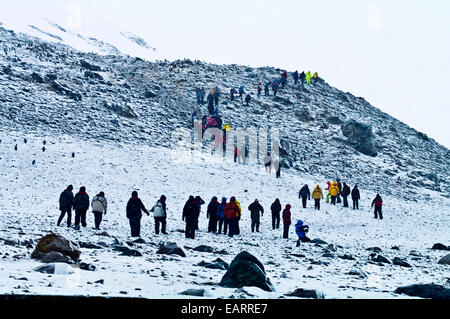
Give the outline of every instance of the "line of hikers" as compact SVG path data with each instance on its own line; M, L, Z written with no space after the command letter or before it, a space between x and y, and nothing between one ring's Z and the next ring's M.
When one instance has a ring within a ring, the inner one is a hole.
M86 214L90 205L94 214L95 228L99 230L102 217L107 211L107 200L103 191L99 192L90 202L86 187L82 186L77 194L73 195L73 186L69 185L61 194L59 200L59 208L61 212L57 223L58 227L67 213L67 227L71 227L72 207L75 212L75 229L80 230L80 224L86 228ZM215 195L208 204L206 217L209 219L208 232L222 234L232 237L240 234L239 223L241 219L242 210L240 202L233 195L227 203L227 198L223 197L220 203ZM162 195L152 208L148 211L138 196L137 191L133 191L126 205L126 216L129 220L132 237L140 237L140 224L143 212L150 216L150 212L154 213L155 233L159 233L166 234L167 217L166 196ZM182 213L182 220L186 222L185 237L195 239L195 231L199 229L198 225L201 209L205 202L199 195L195 197L191 195L184 205ZM279 229L281 217L283 221L283 238L288 238L289 230L291 223L291 204L286 204L284 210L278 198L270 206L272 217L272 229ZM264 213L264 209L256 198L248 207L251 219L251 231L259 232L260 220ZM320 210L320 201L323 197L323 193L318 184L311 195L308 185L304 185L299 192L299 196L302 200L303 208L306 208L307 199L311 196L315 199L315 209ZM296 231L300 241L307 241L308 239L305 234L309 228L300 219L296 225ZM382 219L382 199L378 193L371 205L375 207L374 213L376 218ZM331 199L338 197L332 188L338 186L337 182L333 182L329 188ZM358 190L354 202L360 200L359 191L355 185L354 189Z

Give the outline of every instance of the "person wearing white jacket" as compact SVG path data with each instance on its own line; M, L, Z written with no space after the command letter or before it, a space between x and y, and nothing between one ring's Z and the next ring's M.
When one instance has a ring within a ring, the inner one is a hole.
M91 203L92 211L94 215L95 223L95 228L99 230L100 224L101 223L103 214L107 215L106 214L107 210L107 201L105 197L105 195L103 191L99 192L96 196L94 196Z
M163 234L167 234L166 229L167 212L166 211L166 198L163 194L158 201L156 203L151 210L154 214L155 226L155 233L159 235L160 225L161 223L161 233Z

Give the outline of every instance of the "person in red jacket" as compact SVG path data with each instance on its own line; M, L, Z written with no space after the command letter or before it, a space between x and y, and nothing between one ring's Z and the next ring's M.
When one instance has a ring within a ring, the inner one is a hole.
M261 86L261 82L258 83L257 91L257 95L259 98L262 90Z
M383 219L382 212L382 204L383 202L381 197L378 193L375 198L372 202L371 207L375 207L374 212L374 218L378 219L378 213L381 221Z
M236 201L235 197L234 196L230 198L230 202L226 204L224 212L225 214L225 222L227 223L228 229L228 235L229 237L233 237L235 233L236 229L237 220L239 213L239 208L235 201Z
M288 238L289 228L291 224L291 214L290 210L291 206L290 204L287 204L284 209L282 214L284 230L283 231L283 238Z

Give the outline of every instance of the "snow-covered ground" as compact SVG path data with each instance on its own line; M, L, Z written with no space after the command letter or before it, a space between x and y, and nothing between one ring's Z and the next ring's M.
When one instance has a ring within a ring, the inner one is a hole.
M155 235L153 218L143 216L141 236L147 243L133 246L143 253L143 257L125 257L107 247L100 249L82 249L81 260L96 265L96 271L75 270L73 274L49 275L32 270L42 263L30 258L32 248L0 244L0 294L29 294L134 296L148 298L183 298L179 293L190 288L206 288L209 298L278 298L298 288L310 288L322 291L326 298L405 298L392 293L397 287L415 283L449 284L450 272L448 266L436 263L446 252L430 249L434 243L448 244L450 240L450 200L430 191L431 200L424 202L407 202L383 193L384 207L384 220L374 219L370 204L375 194L371 189L362 189L360 211L331 206L322 201L322 210L316 212L310 200L307 209L302 209L298 194L299 188L307 182L311 188L318 184L325 188L325 179L304 175L294 171L283 171L281 180L268 175L261 166L253 165L242 165L231 162L213 161L208 157L197 156L194 162L175 161L171 150L143 145L84 140L69 136L52 136L0 130L0 239L24 241L32 238L35 244L41 236L54 231L75 242L106 243L109 247L115 240L128 241L130 233L128 221L125 216L125 207L132 191L137 190L144 204L150 209L162 193L167 196L169 235ZM208 203L212 196L236 197L242 204L241 234L231 239L227 236L207 233L206 204L202 208L200 227L195 240L186 239L180 230L185 228L181 218L182 208L189 195L199 195ZM88 212L88 227L79 231L56 226L59 195L68 184L73 184L75 193L82 186L86 186L90 198L103 190L107 197L109 208L101 227L113 237L96 236L99 232L93 229L93 215ZM218 283L226 271L205 268L195 265L202 261L211 261L219 257L230 263L236 254L246 250L261 260L276 291L266 292L254 287L246 287L242 290L218 287ZM322 257L325 246L306 244L296 248L294 226L290 230L289 239L282 239L282 229L271 230L270 205L278 197L283 205L291 203L293 224L301 217L310 227L309 237L321 239L338 247L333 257ZM391 264L381 266L370 262L368 247L381 247L381 254L391 260L395 257L405 258L412 268L405 268ZM260 233L251 233L248 206L257 197L265 210ZM156 255L159 243L175 242L185 250L187 257ZM190 249L203 244L227 251L228 255L196 252ZM368 277L361 278L346 274L353 269L362 270ZM343 254L353 255L355 260L340 259ZM45 138L47 142L45 153L41 149ZM105 284L94 283L102 278ZM292 256L302 253L305 257Z

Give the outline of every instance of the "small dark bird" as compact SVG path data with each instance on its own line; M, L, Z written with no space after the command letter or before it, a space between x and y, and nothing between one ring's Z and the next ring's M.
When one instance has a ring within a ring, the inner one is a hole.
M43 144L46 145L46 140L45 141L44 139Z
M36 161L34 159L32 162L32 165L35 165Z
M19 150L18 149L17 143L14 148L15 151Z
M25 137L24 139L24 143L26 144L27 143L27 139Z
M46 149L45 146L43 146L42 150L44 153Z
M72 158L76 157L75 156L75 153L73 151L72 153Z

